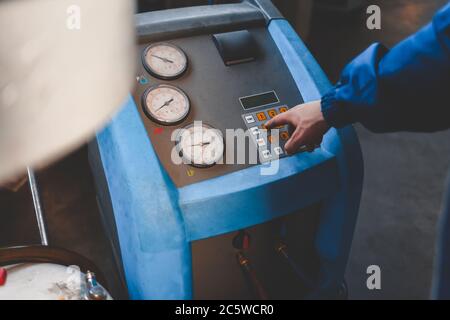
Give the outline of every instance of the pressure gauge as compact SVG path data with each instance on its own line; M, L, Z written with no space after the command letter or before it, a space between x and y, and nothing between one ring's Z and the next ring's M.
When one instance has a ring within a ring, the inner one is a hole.
M143 56L143 63L145 68L151 75L164 80L172 80L179 77L187 70L188 62L186 54L182 50L182 49L174 45L167 43L158 43L149 45L144 51Z
M197 122L180 130L179 134L176 138L176 146L178 152L186 164L189 164L195 167L204 168L212 166L219 162L222 158L224 153L224 142L223 137L220 131L210 126L203 124L198 124Z
M174 125L179 123L186 118L190 110L190 103L186 94L179 88L169 85L162 84L160 85L152 86L145 91L142 97L142 105L145 113L153 121L163 125Z

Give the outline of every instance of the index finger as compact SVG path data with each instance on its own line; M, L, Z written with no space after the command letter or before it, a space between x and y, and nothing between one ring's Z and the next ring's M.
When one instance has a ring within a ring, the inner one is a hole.
M292 123L291 122L289 112L286 112L279 114L267 122L266 122L264 126L267 129L271 129L280 126L281 126Z

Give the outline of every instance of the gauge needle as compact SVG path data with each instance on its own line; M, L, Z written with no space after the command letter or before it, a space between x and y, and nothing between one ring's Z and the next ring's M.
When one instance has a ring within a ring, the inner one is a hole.
M151 56L152 56L161 60L168 63L174 63L172 60L162 57L152 54Z
M170 105L174 100L172 97L171 99L167 101L161 106L154 111L156 112L165 107Z
M192 145L190 146L200 146L201 147L211 144L211 142L205 142L201 143Z

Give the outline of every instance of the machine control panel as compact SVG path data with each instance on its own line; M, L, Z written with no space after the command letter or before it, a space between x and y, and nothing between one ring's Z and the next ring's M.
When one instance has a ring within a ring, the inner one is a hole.
M293 80L285 63L265 28L257 28L228 34L205 35L176 39L170 39L160 42L141 42L139 58L140 65L134 97L151 142L160 160L177 187L183 186L243 169L256 164L269 162L287 156L283 147L289 138L289 132L287 126L270 131L264 129L264 124L273 117L288 110L288 106L300 104L303 100ZM239 157L236 147L226 141L228 129L235 130L244 130L248 147L254 149L245 153L245 163L237 161ZM254 59L240 59L238 63L228 64L224 63L223 54L219 49L226 46L228 55L250 44L255 47L250 52L255 52ZM173 161L174 152L180 156L182 164ZM257 156L257 162L247 161L255 152ZM253 41L233 41L243 36ZM231 150L236 157L234 162L229 161ZM199 131L195 129L195 122L201 122ZM220 41L221 46L217 46L218 37Z

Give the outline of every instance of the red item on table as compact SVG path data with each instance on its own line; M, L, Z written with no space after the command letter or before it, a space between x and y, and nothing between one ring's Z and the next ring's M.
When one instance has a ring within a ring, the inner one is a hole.
M3 286L6 282L7 274L7 270L3 268L0 268L0 286Z

